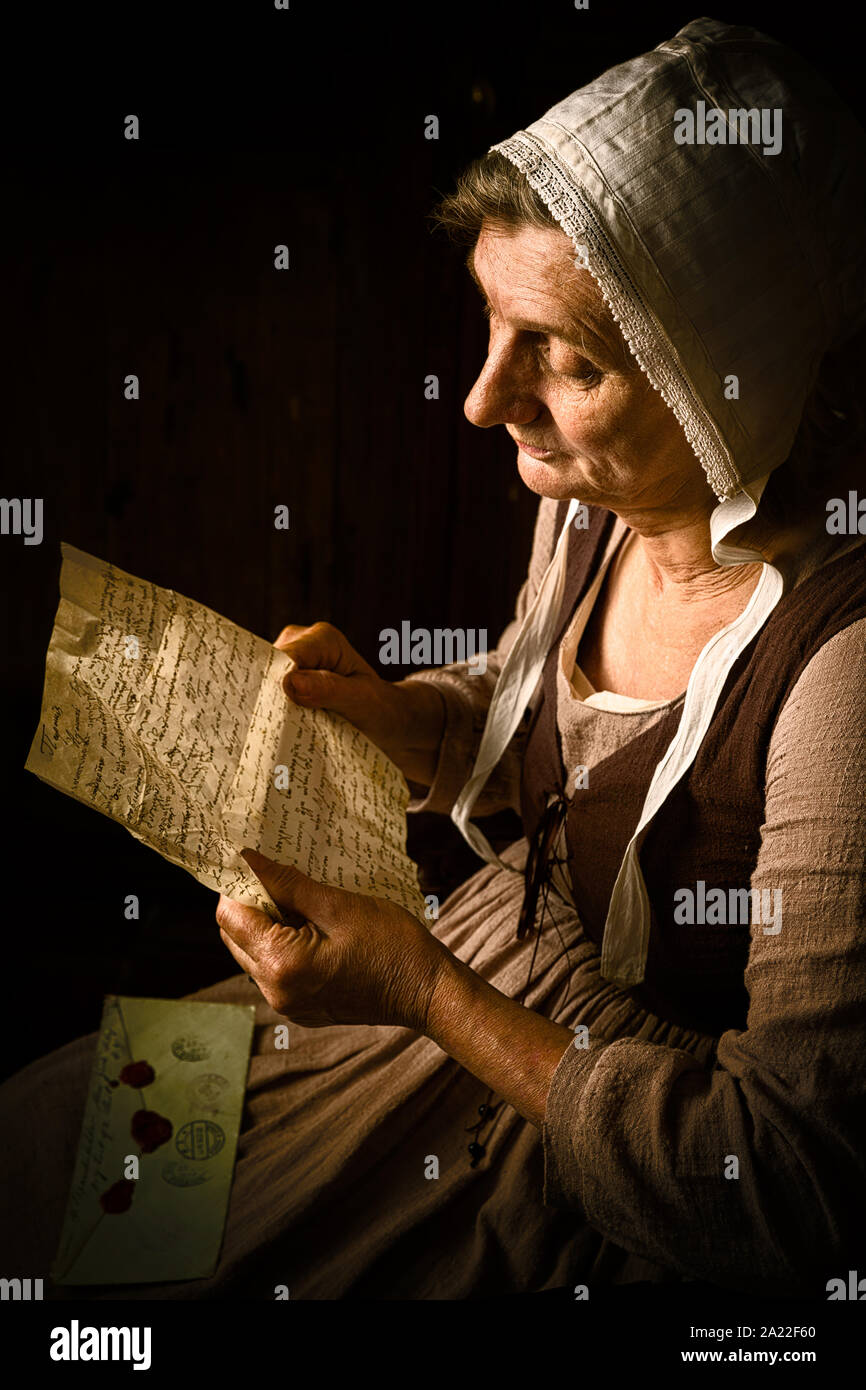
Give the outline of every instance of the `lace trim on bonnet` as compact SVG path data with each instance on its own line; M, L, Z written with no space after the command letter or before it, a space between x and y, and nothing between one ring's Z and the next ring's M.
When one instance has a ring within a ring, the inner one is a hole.
M610 239L588 196L556 154L529 132L523 131L492 147L518 167L572 242L577 252L576 265L587 270L594 278L634 358L654 389L658 391L681 425L719 502L734 497L743 487L718 431L679 366L672 346L658 318L649 307Z

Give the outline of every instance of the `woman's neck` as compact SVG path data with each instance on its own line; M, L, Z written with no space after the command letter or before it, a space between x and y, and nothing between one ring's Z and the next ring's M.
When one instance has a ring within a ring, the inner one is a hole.
M640 568L643 582L654 599L674 607L711 602L740 588L753 589L760 574L760 562L721 567L712 556L709 510L695 508L691 513L667 514L654 511L651 515L619 511L618 516L634 535L627 542L633 549L632 564Z

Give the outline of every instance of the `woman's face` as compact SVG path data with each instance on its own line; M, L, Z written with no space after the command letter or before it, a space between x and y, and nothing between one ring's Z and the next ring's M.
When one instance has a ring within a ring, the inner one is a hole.
M511 232L484 223L469 266L487 302L490 325L488 358L463 407L468 420L483 428L503 424L517 444L519 474L531 491L555 499L574 497L618 511L674 508L711 510L715 498L676 418L634 363L591 275L574 264L575 251L565 233L527 226Z

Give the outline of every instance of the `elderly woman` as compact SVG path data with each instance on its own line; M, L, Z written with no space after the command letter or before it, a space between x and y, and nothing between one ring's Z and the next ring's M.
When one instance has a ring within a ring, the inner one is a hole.
M854 474L864 436L858 400L866 309L864 136L826 87L794 54L752 31L700 20L652 52L611 70L474 164L437 216L471 247L468 263L490 317L489 355L464 407L473 424L509 431L523 482L541 497L530 565L515 615L480 676L461 664L386 684L332 627L287 628L278 641L297 661L290 698L343 713L386 751L420 792L412 807L450 813L487 864L447 900L431 930L389 903L329 889L253 855L256 870L295 927L222 899L217 914L224 941L246 973L195 997L258 1004L256 1044L223 1255L215 1277L189 1285L101 1291L102 1296L271 1298L280 1284L294 1297L453 1298L570 1286L690 1280L763 1294L825 1295L826 1282L862 1258L866 1076L863 793L866 586ZM73 1120L93 1048L89 1038L29 1068L9 1085L71 1115L67 1141L29 1179L44 1195L33 1243L50 1259L77 1136ZM519 808L527 836L497 856L470 817ZM293 1022L290 1050L273 1049L273 1023ZM778 141L761 140L761 113L771 113Z

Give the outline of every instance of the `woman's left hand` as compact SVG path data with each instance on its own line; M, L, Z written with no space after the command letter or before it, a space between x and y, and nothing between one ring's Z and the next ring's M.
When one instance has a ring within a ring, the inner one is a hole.
M275 922L263 912L221 896L216 913L222 939L243 970L252 976L268 1003L277 1012L305 1027L319 1027L334 1024L389 1024L424 1032L432 1000L453 956L412 914L387 900L319 884L291 867L279 865L248 849L243 855L280 909L296 926Z

